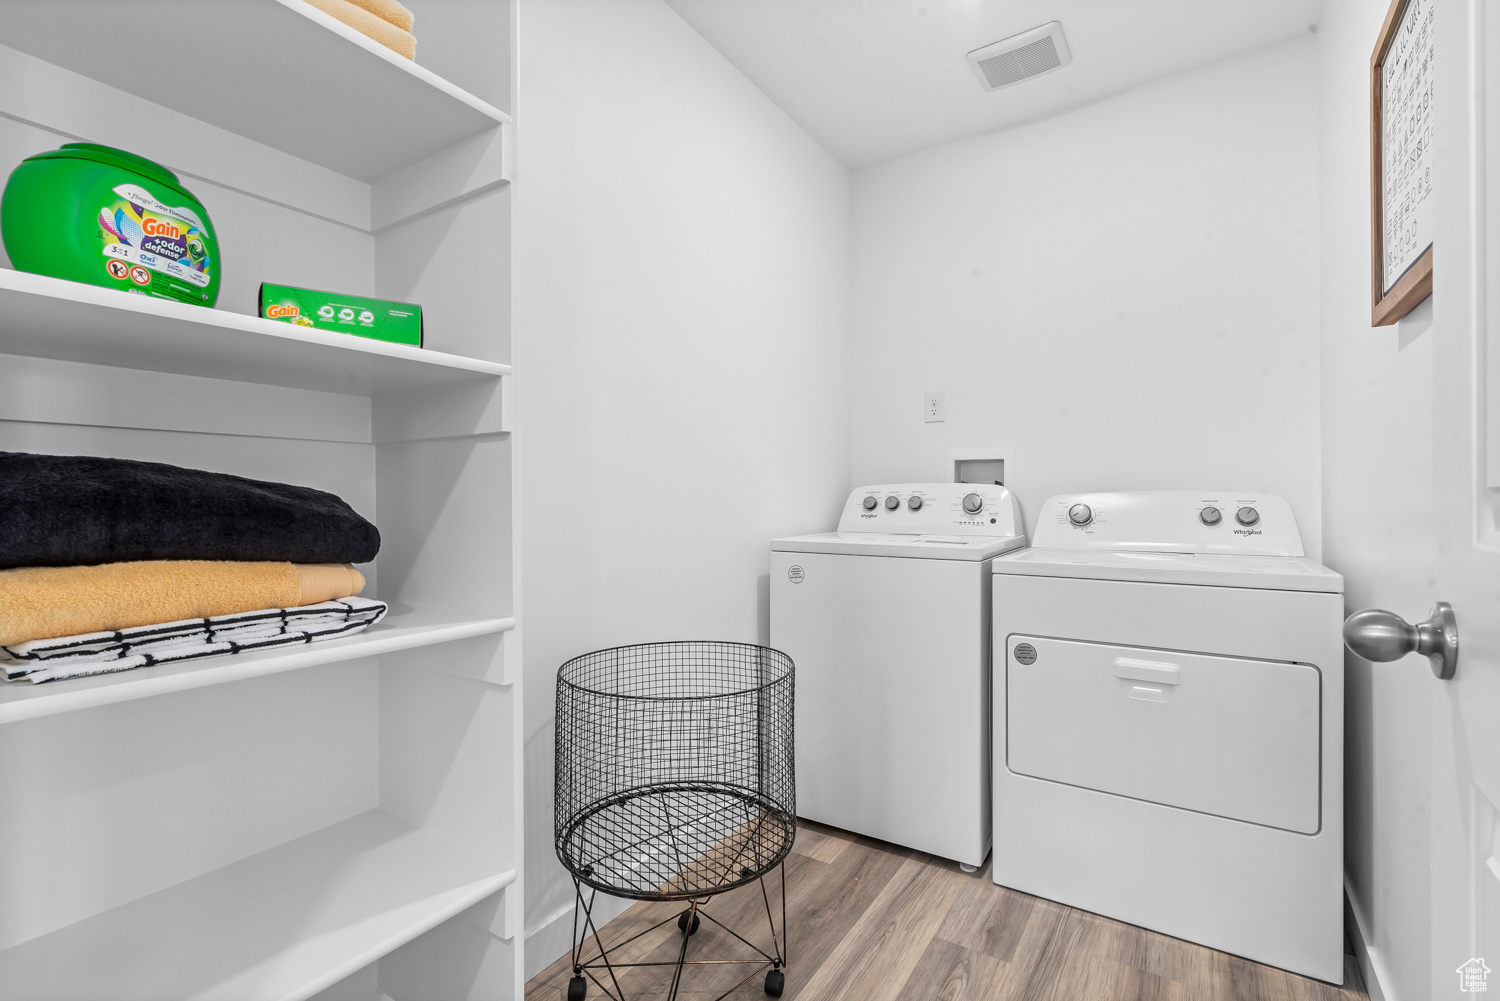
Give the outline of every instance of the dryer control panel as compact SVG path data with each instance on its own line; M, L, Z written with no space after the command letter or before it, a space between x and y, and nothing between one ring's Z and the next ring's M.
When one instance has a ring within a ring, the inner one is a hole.
M1305 556L1296 523L1288 504L1279 496L1249 492L1144 491L1061 495L1049 499L1040 514L1032 542L1033 548L1293 556Z
M909 483L860 487L850 494L840 518L838 531L842 533L881 533L968 536L1017 536L1023 533L1023 527L1014 495L1004 486L960 483Z

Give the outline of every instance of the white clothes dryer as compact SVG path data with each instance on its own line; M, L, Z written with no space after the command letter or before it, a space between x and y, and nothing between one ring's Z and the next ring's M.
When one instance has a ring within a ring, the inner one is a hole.
M795 746L798 814L806 818L978 867L990 846L990 563L995 556L1026 544L1013 494L1000 485L935 483L868 486L855 490L846 503L836 532L772 540L770 564L770 642L791 656L796 666Z
M1081 494L1051 498L1042 510L1031 549L994 560L994 882L1325 981L1342 983L1343 712L1342 577L1306 557L1290 508L1280 497L1254 493L1143 492Z

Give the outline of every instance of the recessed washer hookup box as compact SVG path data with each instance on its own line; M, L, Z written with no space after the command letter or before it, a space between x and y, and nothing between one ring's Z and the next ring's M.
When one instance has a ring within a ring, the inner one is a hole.
M422 347L423 343L423 320L421 306L414 304L326 292L290 286L262 283L259 296L259 316L323 330L343 332L385 341Z

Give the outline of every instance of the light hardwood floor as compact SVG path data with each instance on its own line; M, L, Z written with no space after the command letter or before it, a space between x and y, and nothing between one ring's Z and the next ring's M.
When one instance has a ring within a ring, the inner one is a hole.
M1351 957L1346 957L1346 990L994 885L986 869L966 875L953 863L801 820L786 874L790 947L784 998L809 1001L1368 1001ZM765 910L758 887L746 887L714 899L705 910L759 944L766 944ZM689 967L680 996L685 1001L708 1001L731 987L749 967ZM608 946L684 909L682 904L639 902L602 929ZM675 961L682 936L674 921L636 941L616 958L632 961ZM749 951L707 920L692 941L689 958L740 958ZM566 955L527 984L526 1001L565 999L571 969ZM620 980L629 1000L666 997L668 968L627 971ZM762 974L734 992L733 1000L764 998ZM604 996L591 984L590 1000Z

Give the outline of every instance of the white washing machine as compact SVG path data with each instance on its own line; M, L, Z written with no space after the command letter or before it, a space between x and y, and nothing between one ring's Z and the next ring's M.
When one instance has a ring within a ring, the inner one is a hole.
M1260 494L1144 492L1055 496L1042 509L1031 549L994 560L995 725L994 880L1000 884L1326 981L1342 982L1343 710L1342 577L1305 557L1291 510L1281 498Z
M809 819L978 867L990 847L990 564L993 558L1026 543L1012 493L1000 485L934 483L872 486L855 490L847 501L836 532L772 540L770 568L770 645L789 654L796 665L796 765L798 814Z

